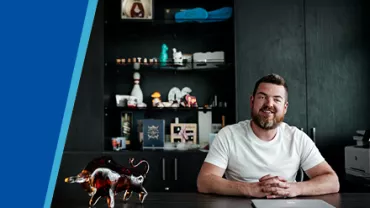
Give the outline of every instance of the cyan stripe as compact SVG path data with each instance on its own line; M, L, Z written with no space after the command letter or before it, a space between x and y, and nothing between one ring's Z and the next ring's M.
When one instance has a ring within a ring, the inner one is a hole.
M50 208L55 188L56 181L58 174L63 153L72 113L75 101L76 94L78 87L81 74L88 44L91 32L93 22L96 10L98 0L89 0L84 21L82 33L80 39L77 55L68 94L67 101L58 140L55 154L47 191L45 199L44 208Z

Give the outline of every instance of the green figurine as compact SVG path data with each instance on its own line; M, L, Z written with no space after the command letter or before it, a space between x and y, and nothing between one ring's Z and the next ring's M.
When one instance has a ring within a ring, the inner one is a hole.
M161 66L166 66L166 64L168 57L167 52L168 48L166 44L162 44L162 50L160 55L159 60Z

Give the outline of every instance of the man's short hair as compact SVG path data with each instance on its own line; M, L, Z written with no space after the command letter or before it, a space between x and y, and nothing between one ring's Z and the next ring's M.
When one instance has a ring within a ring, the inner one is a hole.
M284 79L284 78L279 75L275 74L270 74L261 78L256 82L255 87L253 93L253 95L254 97L258 88L261 83L269 83L284 86L284 87L286 91L286 100L288 100L288 88L287 84Z

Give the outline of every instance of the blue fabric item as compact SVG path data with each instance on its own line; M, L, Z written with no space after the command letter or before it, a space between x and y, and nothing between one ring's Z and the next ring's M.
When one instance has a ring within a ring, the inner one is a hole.
M201 21L206 20L208 17L208 13L205 9L201 8L193 8L195 9L190 9L175 13L175 21L179 23L184 22Z
M208 18L204 20L200 20L198 21L202 23L209 22L216 22L223 21L229 19L232 15L232 8L230 7L224 7L222 8L208 12Z

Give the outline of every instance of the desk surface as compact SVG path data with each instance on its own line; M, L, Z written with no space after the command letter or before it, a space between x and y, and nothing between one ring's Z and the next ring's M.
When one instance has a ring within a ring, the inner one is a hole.
M200 194L196 193L149 193L143 205L140 204L135 193L133 194L129 202L124 204L122 201L121 194L116 197L116 204L115 208L135 208L133 207L148 208L173 207L175 208L190 207L220 208L227 207L236 208L240 207L247 208L252 208L250 199L242 197L232 197ZM361 208L370 207L370 193L342 193L338 194L334 194L311 197L297 197L301 199L321 199L338 208ZM88 201L88 197L85 203L72 203L56 205L52 206L53 207L87 208ZM104 199L101 199L95 207L98 208L107 208L107 206Z

